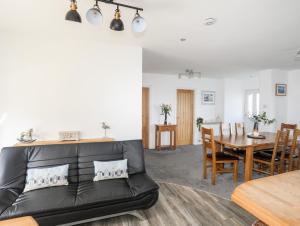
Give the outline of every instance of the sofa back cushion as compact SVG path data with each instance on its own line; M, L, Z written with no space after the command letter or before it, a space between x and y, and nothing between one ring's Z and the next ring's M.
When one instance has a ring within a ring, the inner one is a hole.
M23 191L25 184L26 175L27 167L27 152L25 148L18 148L12 147L10 148L3 148L0 155L0 189L11 189L15 190L15 192L19 194Z
M141 173L145 172L144 157L144 151L143 146L141 140L133 140L131 141L110 142L98 143L91 143L79 144L78 156L79 180L80 182L87 181L92 181L95 176L94 161L111 161L127 159L128 161L128 174L132 174Z
M78 157L77 159L78 152L78 146L75 144L66 144L64 145L54 145L40 146L32 147L28 149L28 159L27 168L30 169L39 168L52 167L64 165L69 164L68 183L78 183Z
M4 148L0 156L0 189L13 188L18 189L19 193L23 191L25 184L27 168L29 169L38 168L58 166L62 165L69 164L69 168L68 183L74 183L86 181L92 181L95 175L93 161L110 161L126 159L128 160L128 174L144 173L145 171L143 145L141 140L134 140L132 141L109 142L103 143L92 143L74 144L52 145L28 147L16 147Z
M78 168L77 153L78 145L49 145L47 146L23 147L13 147L3 148L0 155L0 189L14 189L17 193L21 194L25 186L26 177L27 169L31 169L47 167L51 167L69 164L68 182L73 183L78 182Z

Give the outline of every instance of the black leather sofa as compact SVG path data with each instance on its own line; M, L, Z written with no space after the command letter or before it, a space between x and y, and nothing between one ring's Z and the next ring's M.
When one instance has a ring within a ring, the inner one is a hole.
M158 198L158 185L147 175L145 170L143 146L140 140L130 141L99 143L92 143L39 146L33 147L11 147L2 149L0 156L0 220L23 216L33 216L40 225L54 225L65 224L78 221L136 210L145 209L149 208L155 204ZM65 186L46 188L23 193L25 182L27 168L33 168L55 166L64 164L69 164L69 185ZM106 180L98 182L93 182L94 172L94 168L93 161L104 161L119 160L122 159L128 159L128 167L129 179L122 179Z

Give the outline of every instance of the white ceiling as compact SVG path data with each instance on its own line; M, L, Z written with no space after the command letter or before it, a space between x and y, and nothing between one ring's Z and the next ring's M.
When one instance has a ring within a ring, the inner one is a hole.
M147 19L148 29L143 35L136 35L131 32L130 24L135 12L131 10L121 8L122 16L127 30L121 33L110 31L108 27L114 12L114 6L100 4L104 15L104 23L101 28L90 25L85 21L85 13L93 4L93 0L78 0L79 11L83 19L83 24L67 22L64 17L69 5L69 0L0 0L0 40L2 34L11 32L18 33L29 33L54 38L60 38L65 33L69 39L73 35L79 35L84 40L96 40L100 42L109 42L119 44L141 45L144 49L143 56L143 72L176 74L187 69L191 69L202 72L205 76L221 76L241 74L250 74L258 70L274 68L281 69L293 69L300 68L300 61L295 61L296 54L300 49L300 0L183 0L114 0L142 7L146 10L141 14ZM202 25L206 17L217 17L217 23L212 26ZM180 38L187 38L185 43L180 42Z

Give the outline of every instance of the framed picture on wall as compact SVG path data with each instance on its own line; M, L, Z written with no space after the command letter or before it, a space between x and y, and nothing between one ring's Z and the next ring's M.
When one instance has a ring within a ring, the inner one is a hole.
M287 94L287 85L285 84L276 84L276 93L275 91L276 96L286 96Z
M214 105L215 103L216 96L216 92L212 91L202 91L202 96L201 94L202 100L202 104L205 105Z

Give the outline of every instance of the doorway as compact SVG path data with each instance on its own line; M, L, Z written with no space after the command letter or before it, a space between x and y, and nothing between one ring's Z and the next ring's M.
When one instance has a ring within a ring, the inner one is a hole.
M245 126L248 131L250 131L250 128L252 128L252 123L249 118L250 117L254 115L256 115L260 113L260 94L259 90L255 89L256 90L246 90L245 93L245 99L244 104L245 102L244 110L244 118Z
M145 87L143 87L142 90L142 136L143 144L145 149L149 149L149 88Z
M193 144L193 137L194 105L194 91L192 90L188 90L178 89L177 92L177 144L180 145L188 145Z

